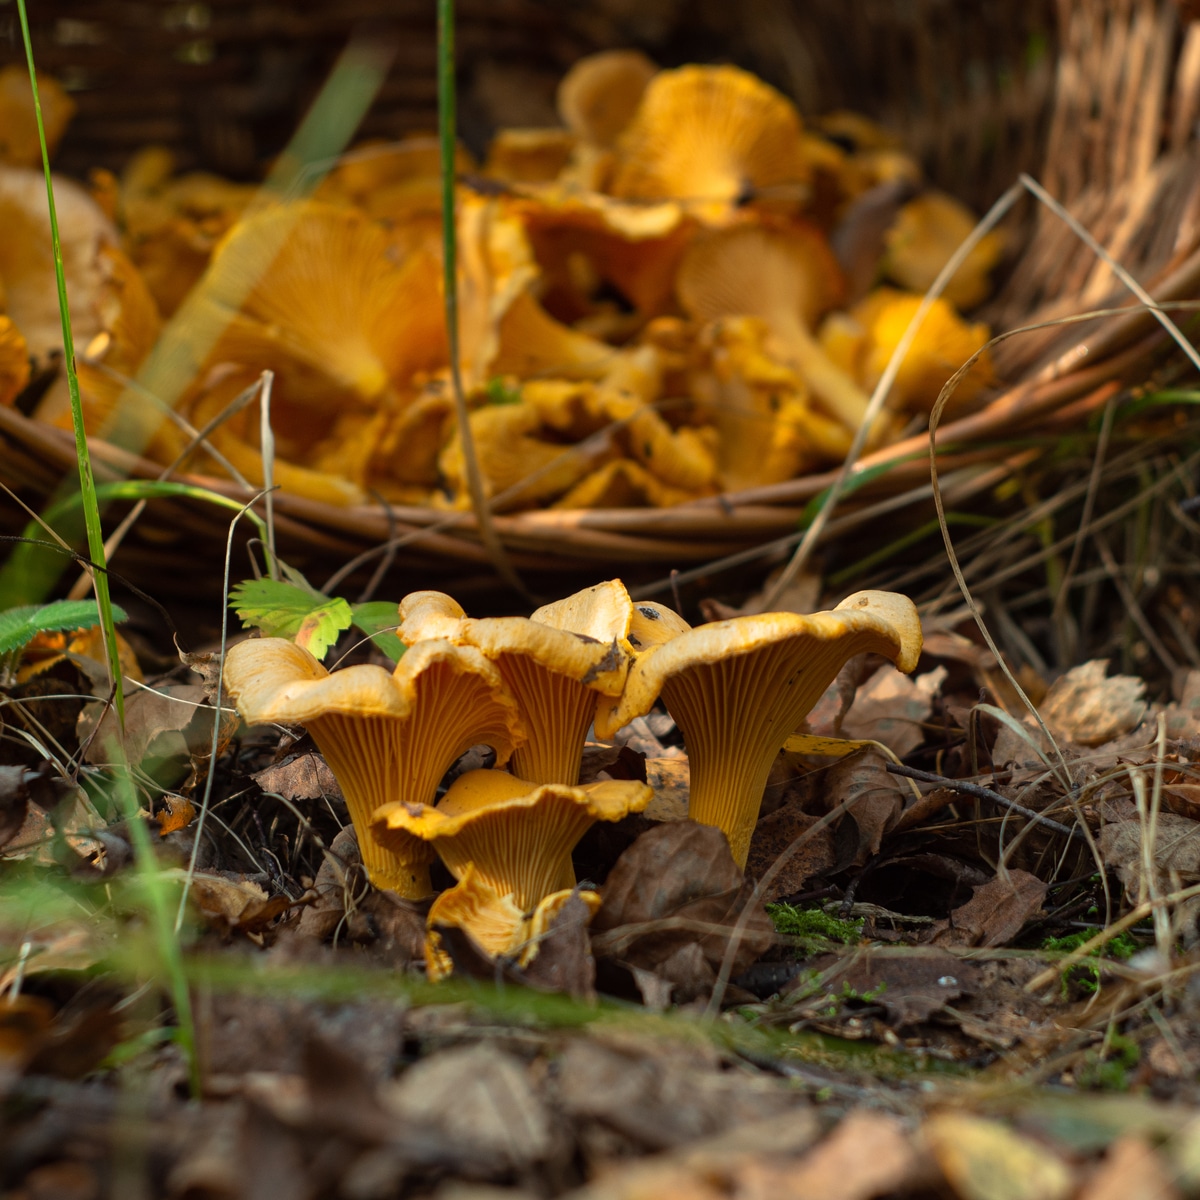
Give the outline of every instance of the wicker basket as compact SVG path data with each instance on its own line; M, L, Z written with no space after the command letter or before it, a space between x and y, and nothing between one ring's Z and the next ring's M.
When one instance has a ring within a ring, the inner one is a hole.
M805 112L849 105L901 131L938 184L981 206L1012 184L1021 170L1037 172L1158 298L1187 297L1200 281L1200 195L1196 128L1200 105L1200 24L1188 24L1170 0L1080 0L1019 5L961 0L763 0L747 21L738 6L619 0L556 6L527 0L459 4L464 134L479 143L494 126L546 120L554 82L574 57L607 45L641 44L662 63L732 57L792 94ZM361 133L391 136L432 125L436 102L432 0L328 6L311 2L177 4L107 1L90 5L38 4L35 50L42 65L73 87L81 109L59 155L59 168L115 167L149 139L174 145L182 162L247 176L284 143L346 33L367 21L385 21L401 29L403 51ZM662 510L533 511L494 519L514 566L535 581L551 574L647 576L738 555L793 536L807 503L831 483L832 472ZM948 496L960 505L1029 460L990 448L1006 437L1071 429L1124 383L1143 379L1168 350L1165 333L1143 312L1011 340L996 356L1007 386L983 411L942 426L938 439ZM284 494L274 503L281 552L317 580L373 547L408 577L466 587L496 578L471 517L415 508L333 508ZM1003 327L1126 298L1104 268L1051 215L1026 207L1023 248L990 316ZM226 514L197 502L155 500L116 559L116 569L163 592L196 590L194 564L217 560L226 538ZM826 539L928 516L927 439L918 436L863 460L895 465L853 493L826 531ZM31 500L46 496L75 461L72 438L10 410L0 410L0 477ZM158 478L160 466L103 443L94 446L98 476ZM231 482L189 476L232 498L247 498Z

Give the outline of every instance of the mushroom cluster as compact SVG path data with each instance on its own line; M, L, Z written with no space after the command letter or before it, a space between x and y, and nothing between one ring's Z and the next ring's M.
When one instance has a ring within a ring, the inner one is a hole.
M580 60L560 83L558 128L501 130L481 164L460 151L457 209L462 369L485 489L496 509L661 506L792 477L844 456L876 384L919 299L975 220L957 201L924 187L918 166L881 128L844 112L805 125L791 101L751 74L727 65L660 70L641 53L615 50ZM94 434L134 420L150 457L262 482L260 412L235 401L267 368L274 372L275 481L284 489L329 504L352 505L381 494L389 503L456 508L470 503L452 398L442 304L438 146L416 137L352 149L305 199L278 199L204 173L176 174L170 152L155 146L137 153L120 177L94 172L90 192L61 180L58 199L75 317L85 417ZM61 345L42 182L24 125L20 80L7 69L0 87L0 222L21 233L0 245L0 402L12 403ZM988 329L959 315L985 298L1002 243L989 234L955 276L909 351L872 440L892 439L932 404L944 380L988 339ZM64 426L71 420L64 381L39 388L36 415ZM131 386L171 320L153 371L158 407ZM956 403L970 404L990 382L986 355L958 389ZM49 86L54 133L66 126L71 103Z
M304 724L341 785L370 880L415 901L434 894L429 867L438 856L457 882L435 899L428 913L427 968L438 979L451 969L438 929L461 928L483 953L528 963L561 906L576 893L593 912L600 896L577 886L571 853L590 825L644 810L654 795L644 782L606 779L580 784L581 755L589 730L606 739L661 700L683 733L691 771L690 818L723 830L736 863L743 868L768 774L778 752L849 658L864 651L882 654L907 671L914 668L921 648L921 629L912 601L895 593L858 592L829 611L806 616L778 613L736 618L694 628L658 604L632 601L622 582L613 579L536 610L530 617L469 618L450 596L433 590L410 594L399 606L398 632L407 649L393 671L362 664L328 672L312 654L285 638L248 639L229 649L224 668L225 685L247 723ZM437 796L448 769L475 744L492 747L497 767L467 771Z

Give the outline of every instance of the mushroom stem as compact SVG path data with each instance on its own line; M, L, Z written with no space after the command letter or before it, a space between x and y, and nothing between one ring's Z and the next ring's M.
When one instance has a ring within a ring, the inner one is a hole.
M869 398L852 378L835 363L801 322L790 323L785 340L812 392L830 412L851 430L858 430L866 414Z
M429 869L436 856L431 847L412 835L392 839L386 848L370 834L372 814L381 803L393 797L381 797L378 788L381 773L394 783L394 796L423 796L429 792L431 778L434 788L441 776L440 763L429 761L431 740L411 739L413 745L401 745L393 733L394 721L385 717L351 718L332 714L307 721L308 729L340 785L353 826L359 833L359 850L370 881L376 887L395 891L406 899L419 900L433 893ZM387 763L378 763L381 752Z

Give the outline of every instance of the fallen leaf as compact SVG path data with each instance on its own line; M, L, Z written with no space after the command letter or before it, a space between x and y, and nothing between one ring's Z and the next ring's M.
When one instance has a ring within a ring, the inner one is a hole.
M1151 854L1155 869L1155 886L1161 890L1170 890L1173 876L1190 883L1200 878L1200 824L1171 812L1158 812L1156 819L1156 836ZM1141 820L1125 820L1107 824L1101 828L1098 841L1101 855L1105 863L1116 870L1129 895L1138 898L1145 884L1145 827Z
M1056 1155L998 1122L958 1113L942 1113L929 1118L923 1126L923 1136L945 1177L961 1200L1064 1200L1073 1190L1072 1176L1066 1164Z
M394 1120L434 1130L458 1146L469 1157L487 1164L497 1173L527 1169L548 1156L553 1145L549 1115L530 1084L526 1068L517 1058L491 1044L445 1050L410 1067L398 1081L383 1086L383 1103Z
M196 818L196 810L193 804L185 797L167 792L161 799L159 809L156 814L160 837L165 837L188 826Z
M686 820L657 826L642 834L615 864L607 880L603 902L593 921L593 952L631 966L651 970L676 984L675 1000L691 999L709 991L728 947L729 939L753 891L732 859L724 833ZM774 930L764 910L758 904L743 922L732 964L735 975L748 966L774 942Z
M808 832L821 820L817 816L804 812L799 801L790 801L770 815L760 819L753 833L749 851L746 872L749 877L760 880L785 852L788 858L760 896L765 904L806 891L813 878L831 870L837 863L832 827L826 826L814 833ZM795 849L791 849L796 840L808 834Z
M1007 944L1041 908L1048 885L1030 873L1010 868L1006 873L976 888L970 900L952 912L948 919L938 921L931 927L927 940L936 945L993 947Z
M1127 1135L1118 1138L1108 1149L1104 1161L1097 1172L1078 1194L1077 1200L1127 1200L1144 1197L1148 1200L1179 1200L1181 1194L1169 1175L1163 1159L1153 1147L1140 1136Z
M595 999L595 962L591 954L588 927L592 912L580 897L577 889L559 910L546 933L538 942L538 953L522 973L529 984L543 990L562 993L587 1001Z
M818 1196L822 1200L863 1200L903 1192L927 1174L921 1157L898 1119L881 1113L857 1110L849 1113L832 1133L796 1164L751 1162L738 1174L737 1200L807 1200Z
M1147 705L1144 699L1145 682L1137 677L1121 675L1106 677L1108 659L1091 660L1073 668L1052 684L1040 707L1044 721L1079 745L1099 746L1135 729L1145 716Z
M276 793L290 800L312 800L327 797L342 799L342 793L335 777L322 756L311 751L296 755L280 764L268 767L249 776L265 792Z
M842 734L847 738L879 741L901 758L925 741L924 725L930 718L933 700L947 676L946 668L941 667L914 678L902 673L890 664L885 664L860 687L841 724Z
M840 738L843 718L852 705L859 685L871 670L869 656L861 654L850 658L843 666L805 718L802 728L820 736Z
M843 959L844 969L830 975L830 986L835 992L847 987L859 996L870 996L872 1001L883 1006L892 1025L897 1028L922 1022L960 997L976 990L980 975L979 966L947 954L927 951L915 947L905 954L873 954L870 948L864 948L849 959ZM805 971L826 972L837 966L839 959L831 954L805 961Z
M904 784L887 770L887 760L878 748L868 746L837 761L824 772L823 779L826 801L830 808L843 804L847 806L847 817L857 828L857 847L853 853L852 863L859 866L879 852L883 836L899 819L908 793Z
M578 1121L599 1122L643 1150L663 1150L771 1118L795 1106L800 1098L770 1079L727 1072L693 1044L619 1036L571 1038L556 1061L555 1109Z

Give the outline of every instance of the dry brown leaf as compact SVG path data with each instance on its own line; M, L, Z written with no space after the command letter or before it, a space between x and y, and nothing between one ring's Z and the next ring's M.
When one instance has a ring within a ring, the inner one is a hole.
M335 777L323 758L314 751L310 750L295 756L280 764L273 765L250 776L264 792L273 792L291 800L312 800L327 797L342 798L342 793Z
M834 1132L798 1163L784 1165L768 1162L749 1162L739 1174L736 1200L808 1200L814 1196L824 1200L865 1200L904 1191L928 1173L917 1150L898 1119L884 1114L858 1110L847 1115Z
M830 984L836 990L846 986L859 995L869 995L885 1009L889 1022L897 1028L919 1023L965 994L972 994L978 987L980 971L976 965L943 953L923 951L917 947L904 956L872 954L870 948L865 948L844 964L846 968L831 976ZM823 973L837 965L840 959L830 955L806 961L804 969Z
M1106 677L1108 660L1099 658L1071 669L1051 686L1039 708L1045 721L1078 745L1099 746L1135 729L1146 714L1147 705L1144 699L1145 682L1137 677L1120 675Z
M571 1039L556 1062L555 1107L576 1120L598 1122L643 1150L662 1150L766 1120L795 1107L800 1098L768 1078L723 1071L715 1058L696 1045L617 1035L609 1038L590 1036Z
M812 834L808 833L820 818L803 811L799 801L791 801L759 821L752 837L747 864L747 876L759 880L802 835L810 834L792 852L761 896L765 904L806 891L814 877L832 869L837 864L833 830L827 826Z
M1161 890L1171 890L1173 878L1189 884L1200 879L1200 823L1172 812L1158 812L1156 820L1156 836L1152 854L1156 869L1155 886ZM1143 886L1145 828L1141 820L1125 820L1107 824L1100 829L1099 846L1104 863L1115 868L1130 896L1138 897Z
M497 1172L526 1169L549 1156L553 1143L549 1114L531 1087L524 1063L493 1045L485 1044L443 1051L410 1067L399 1080L383 1087L384 1105L395 1121L433 1129L461 1148L469 1159L488 1163Z
M936 922L930 929L928 940L936 945L993 947L1007 944L1030 918L1040 910L1048 885L1028 872L1010 868L1006 873L976 888L970 901L953 911L948 919Z
M850 739L875 740L887 746L899 757L903 757L926 740L923 725L930 719L933 701L948 673L943 666L912 679L890 664L886 664L860 687L841 724L842 736Z
M1163 1159L1153 1147L1141 1137L1134 1135L1119 1137L1109 1148L1103 1162L1097 1172L1078 1194L1077 1200L1131 1200L1144 1197L1148 1200L1179 1200L1181 1193L1170 1177Z
M591 954L588 930L592 911L580 897L577 889L558 911L545 935L540 940L537 955L522 973L530 985L543 990L564 993L586 1002L595 999L595 962Z
M998 1122L958 1113L941 1113L928 1119L923 1127L924 1138L943 1173L960 1200L1064 1200L1073 1190L1072 1175L1065 1163L1055 1154Z
M853 861L860 866L879 851L883 836L899 819L908 793L901 782L887 770L887 761L881 751L872 747L865 747L835 762L824 774L824 790L830 808L843 803L847 806L847 816L858 828L857 848Z
M721 831L689 821L677 821L660 825L642 834L618 860L608 878L602 905L592 922L594 953L628 966L649 970L675 984L674 999L682 1002L710 991L735 927L751 893ZM774 941L774 929L764 910L757 906L745 919L732 964L735 975L748 966Z

